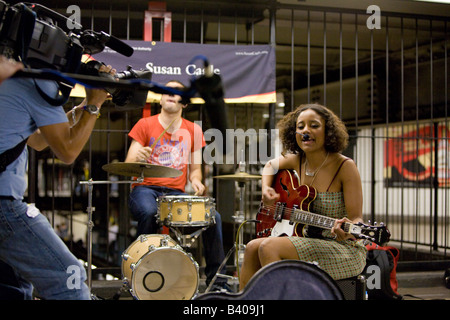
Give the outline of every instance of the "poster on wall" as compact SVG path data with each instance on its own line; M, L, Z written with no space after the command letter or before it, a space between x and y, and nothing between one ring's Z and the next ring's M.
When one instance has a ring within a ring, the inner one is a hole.
M207 59L214 72L221 76L226 103L276 103L275 54L275 49L269 45L222 45L147 41L129 40L124 42L133 48L135 53L130 57L126 57L107 47L101 52L85 59L94 59L113 66L119 72L125 70L131 65L134 70L147 69L152 72L152 82L162 85L171 80L177 80L189 86L192 80L204 74L204 61L195 57L201 56ZM149 92L148 103L156 100L160 97ZM77 95L77 90L71 96Z
M429 124L394 126L388 128L386 133L388 138L384 142L384 179L386 187L433 187L436 181L440 187L450 187L450 126L443 123L437 124Z

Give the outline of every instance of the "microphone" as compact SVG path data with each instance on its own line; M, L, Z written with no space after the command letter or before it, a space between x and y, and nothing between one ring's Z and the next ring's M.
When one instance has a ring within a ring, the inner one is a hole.
M97 32L90 30L88 30L83 32L80 36L80 42L85 48L85 52L92 54L98 53L103 51L104 47L107 46L113 50L125 56L130 57L134 53L134 49L122 41L117 38L106 33L102 31L101 32Z
M117 52L127 57L129 57L133 55L134 51L134 49L119 39L109 34L109 38L105 45Z
M304 141L308 141L310 138L309 134L304 134L297 132L296 133L298 134L304 137L303 138L302 140Z

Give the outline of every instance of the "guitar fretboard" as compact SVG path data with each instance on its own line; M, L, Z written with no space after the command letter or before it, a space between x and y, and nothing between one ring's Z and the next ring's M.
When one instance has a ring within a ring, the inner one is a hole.
M275 213L275 219L279 221L279 220L284 219L289 220L293 223L299 223L313 226L325 229L331 229L334 225L336 219L332 218L295 208L286 208L283 203L277 203L274 209ZM351 225L350 223L344 223L341 228L346 232L349 232ZM265 209L269 209L270 213L270 207Z
M289 219L291 221L322 228L325 229L330 229L334 226L336 219L320 215L294 208ZM350 228L350 223L344 223L341 228L346 232L348 232Z

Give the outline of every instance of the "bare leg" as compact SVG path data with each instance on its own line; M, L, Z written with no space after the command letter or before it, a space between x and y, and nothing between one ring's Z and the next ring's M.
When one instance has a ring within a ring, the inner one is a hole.
M261 266L264 267L264 266L273 262L279 261L287 259L292 259L299 260L297 251L295 247L290 240L286 237L271 237L261 243L258 254Z
M239 280L240 290L242 290L253 275L255 273L261 268L261 266L258 254L260 244L267 238L258 238L260 239L255 239L251 241L247 244L244 256L244 260L240 272L240 276Z
M291 241L286 237L270 237L268 238L260 238L251 241L247 244L243 263L240 274L240 290L243 290L246 285L253 275L262 267L270 263L286 259L298 259L297 251Z

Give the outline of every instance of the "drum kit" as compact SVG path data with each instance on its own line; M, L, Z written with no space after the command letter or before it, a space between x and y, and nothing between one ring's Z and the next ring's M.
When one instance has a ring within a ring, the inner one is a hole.
M192 299L198 294L199 280L199 266L190 253L185 252L185 248L190 247L201 233L211 225L215 223L215 203L213 198L202 196L176 195L178 196L162 196L157 199L158 207L157 220L160 225L170 228L176 236L178 243L167 234L153 234L141 235L123 252L121 270L123 279L124 289L130 292L133 298L139 300L187 300ZM92 231L93 227L92 216L95 209L92 205L93 184L114 184L118 183L129 184L140 183L147 177L175 177L180 176L182 172L173 168L145 163L111 162L101 168L111 174L137 178L133 180L117 181L97 181L91 180L78 182L88 186L88 204L87 211L88 215L87 230L87 283L90 290L92 287ZM248 181L260 179L259 175L249 175L242 171L233 175L214 176L214 178L239 182L240 190L240 210L234 218L239 223L243 221L243 184ZM194 227L198 230L186 236L180 229ZM219 268L220 271L230 256L231 250ZM211 286L219 274L218 272L209 286ZM241 242L238 248L242 248Z

